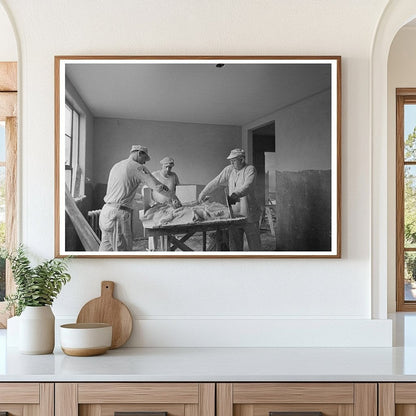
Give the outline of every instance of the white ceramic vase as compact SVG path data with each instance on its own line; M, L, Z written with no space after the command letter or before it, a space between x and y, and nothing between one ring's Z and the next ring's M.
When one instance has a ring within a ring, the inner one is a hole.
M26 306L21 315L19 321L19 351L24 354L48 354L53 352L55 339L55 318L50 306Z

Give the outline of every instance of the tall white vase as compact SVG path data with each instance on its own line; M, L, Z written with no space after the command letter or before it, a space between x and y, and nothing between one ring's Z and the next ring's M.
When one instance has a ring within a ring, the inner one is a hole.
M48 354L53 352L55 336L55 318L50 306L26 306L21 315L19 321L19 351L24 354Z

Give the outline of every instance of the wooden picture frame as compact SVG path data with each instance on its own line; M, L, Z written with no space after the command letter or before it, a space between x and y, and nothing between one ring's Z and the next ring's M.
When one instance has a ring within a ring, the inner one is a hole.
M55 256L166 258L171 257L202 258L339 258L341 254L341 57L333 56L55 56ZM124 174L127 165L140 170L141 183L133 185L124 177L122 184L114 185ZM164 178L170 178L168 193L153 180L153 173L158 179L169 158L173 160ZM175 192L182 205L179 209L171 190L172 171L180 178ZM157 189L169 204L160 209ZM231 168L230 159L240 166Z

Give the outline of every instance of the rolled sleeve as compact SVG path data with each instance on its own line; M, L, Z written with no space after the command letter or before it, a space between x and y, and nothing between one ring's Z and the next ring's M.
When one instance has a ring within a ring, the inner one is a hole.
M209 194L215 190L217 188L222 186L225 187L228 185L228 179L230 175L230 167L225 167L220 173L220 174L210 181L201 192L201 195L204 196Z

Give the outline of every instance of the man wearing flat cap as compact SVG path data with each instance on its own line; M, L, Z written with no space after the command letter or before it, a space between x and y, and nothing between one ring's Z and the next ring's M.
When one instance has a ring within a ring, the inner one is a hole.
M219 187L228 187L228 201L232 208L234 214L238 216L245 216L247 219L246 223L240 226L231 226L229 232L229 243L231 251L243 251L245 234L250 251L260 251L261 247L260 236L258 224L260 215L260 210L255 195L256 170L254 166L245 164L245 150L238 148L232 150L227 158L230 162L230 165L224 168L219 175L209 182L201 192L198 198L198 202L203 202L210 193Z
M167 187L171 193L170 197L166 195L153 191L152 193L152 197L155 202L164 204L165 203L171 203L175 208L181 205L178 199L175 197L176 193L176 188L179 183L179 179L176 173L172 171L174 164L174 159L168 156L166 156L160 161L161 169L151 173L158 181L167 186Z
M104 198L105 204L100 212L99 225L102 232L102 237L99 249L101 251L131 251L133 247L132 227L131 220L133 199L140 184L143 183L153 190L162 193L169 193L168 188L157 180L144 165L150 158L146 147L139 145L133 145L130 151L129 157L115 164L110 171L107 187L107 191Z

